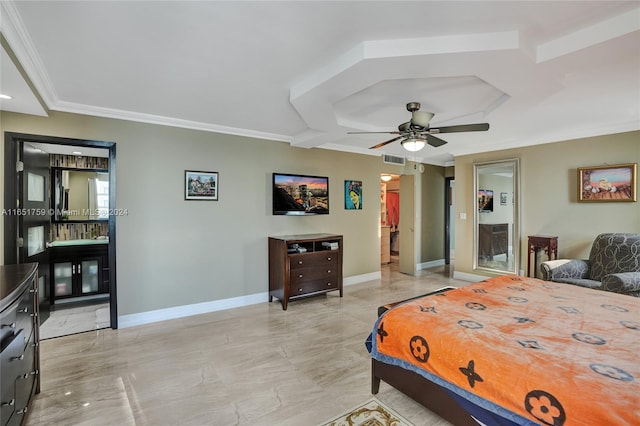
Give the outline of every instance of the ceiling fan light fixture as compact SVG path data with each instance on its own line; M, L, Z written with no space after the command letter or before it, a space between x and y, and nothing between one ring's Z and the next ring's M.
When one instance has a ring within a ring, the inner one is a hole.
M409 137L401 142L402 146L408 151L413 152L419 151L425 147L426 143L426 138L413 137Z
M434 114L430 112L422 111L416 111L412 112L412 117L411 122L415 125L419 126L423 128L427 128L429 125L430 120L433 118Z

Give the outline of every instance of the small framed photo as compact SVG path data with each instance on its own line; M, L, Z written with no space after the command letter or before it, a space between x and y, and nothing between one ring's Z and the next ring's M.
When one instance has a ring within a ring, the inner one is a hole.
M362 181L349 180L345 180L344 183L345 207L346 210L362 210Z
M501 192L500 195L500 204L503 205L507 205L507 193L505 192Z
M624 164L600 166L578 168L578 202L637 202L636 189L637 162L636 163Z
M185 200L201 200L218 201L219 190L218 179L218 172L195 171L185 170Z

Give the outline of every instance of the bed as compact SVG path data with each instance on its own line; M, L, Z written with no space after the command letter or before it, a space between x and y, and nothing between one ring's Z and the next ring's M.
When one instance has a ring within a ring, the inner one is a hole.
M372 393L377 394L381 380L403 392L455 425L537 425L637 425L640 418L640 299L619 294L516 276L500 276L457 289L406 301L383 313L376 321L367 343L372 359Z

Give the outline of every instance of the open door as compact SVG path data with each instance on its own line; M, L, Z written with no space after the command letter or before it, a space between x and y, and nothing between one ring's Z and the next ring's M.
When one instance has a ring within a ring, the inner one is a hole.
M19 141L17 145L18 158L16 163L17 197L17 228L16 242L17 246L17 264L38 262L38 294L40 309L40 323L47 319L50 313L49 294L50 290L49 255L47 245L50 239L50 205L49 201L50 173L49 155L30 145L28 141Z
M417 263L416 257L415 228L415 183L413 175L402 175L400 178L400 209L399 232L399 272L415 276Z

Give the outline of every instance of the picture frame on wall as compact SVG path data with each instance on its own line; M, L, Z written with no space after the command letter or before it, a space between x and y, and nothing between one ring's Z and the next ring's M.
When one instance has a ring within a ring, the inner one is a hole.
M500 204L503 205L507 205L507 193L505 192L501 192L500 195Z
M350 180L344 180L345 210L362 210L362 181Z
M637 201L637 163L585 167L577 168L578 196L578 202L633 202Z
M185 193L185 200L197 200L218 201L219 189L218 172L199 171L185 170L185 177L184 179L185 185L184 189Z
M481 213L493 212L493 190L479 189L477 195L478 207L478 211Z

